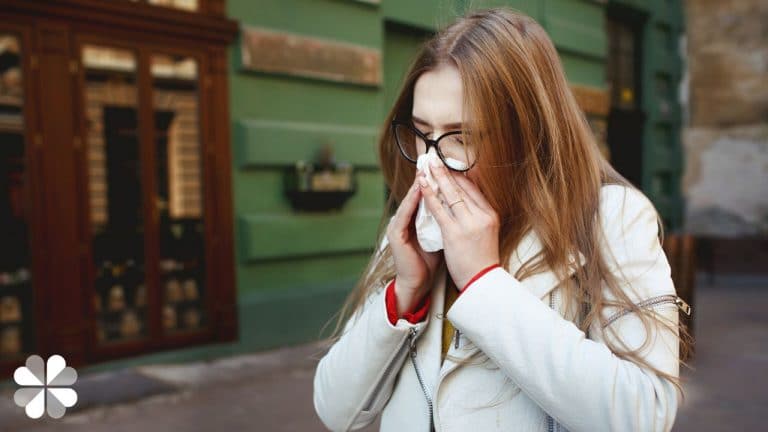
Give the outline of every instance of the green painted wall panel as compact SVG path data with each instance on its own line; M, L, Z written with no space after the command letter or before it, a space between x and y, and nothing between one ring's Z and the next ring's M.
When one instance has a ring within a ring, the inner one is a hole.
M400 90L408 68L413 61L421 45L434 33L424 30L409 28L402 26L386 25L383 54L384 68L384 101L383 113L389 112Z
M332 145L336 160L348 162L356 166L377 167L376 141L379 131L373 127L363 127L345 124L276 121L272 120L243 120L238 121L236 128L236 141L239 147L238 162L241 167L272 166L292 165L298 160L310 161L315 159L319 151L326 145Z
M352 286L365 267L370 257L372 249L365 251L346 254L323 255L284 260L274 260L250 263L242 272L242 277L249 282L240 286L240 292L245 293L253 291L274 291L282 293L286 296L300 296L304 293L320 290L345 290ZM332 312L331 308L325 312Z
M234 203L236 236L236 273L240 310L240 341L230 346L231 352L266 348L309 340L317 337L319 328L338 308L342 299L362 271L372 249L384 204L384 185L377 167L375 144L383 114L383 93L382 88L283 75L246 71L241 66L239 40L230 49L230 110L232 125ZM255 2L248 0L229 0L228 14L245 26L259 27L337 42L360 45L383 50L383 23L381 6L352 1L276 0ZM312 159L324 144L333 144L336 159L354 163L359 189L341 210L324 213L301 213L293 210L284 192L284 172L299 159ZM302 318L276 332L273 326L289 312Z
M381 120L381 92L377 89L299 78L266 75L240 71L239 65L233 65L237 73L230 76L230 103L233 121L244 119L274 120L354 125L373 127Z
M463 10L463 6L461 1L451 0L421 0L417 1L409 0L383 0L381 8L384 19L411 26L427 30L435 30L444 26Z
M245 249L242 256L246 260L252 260L353 252L370 248L381 218L381 211L368 211L294 215L287 217L283 214L265 214L242 216L239 223L241 241Z
M466 9L474 9L498 7L508 7L522 12L538 20L540 20L543 13L545 2L540 0L467 0L463 2Z
M377 7L354 1L282 0L229 0L227 4L228 16L244 24L311 36L349 42L377 48L381 46L382 33L378 30L380 21Z
M607 42L605 28L605 17L604 6L596 3L570 0L546 0L545 13L542 23L558 49L585 56L602 60L607 56Z
M569 82L581 84L600 88L604 88L605 84L605 67L602 61L585 57L580 55L572 54L565 52L561 52L560 57Z
M682 18L679 1L653 0L647 5L649 14L644 31L643 71L642 78L644 84L642 103L646 116L646 126L644 131L643 188L658 207L667 225L667 229L676 229L682 226L682 192L680 188L683 164L682 146L680 134L681 118L681 109L676 96L676 90L681 78L682 62L677 51L680 32L682 28Z

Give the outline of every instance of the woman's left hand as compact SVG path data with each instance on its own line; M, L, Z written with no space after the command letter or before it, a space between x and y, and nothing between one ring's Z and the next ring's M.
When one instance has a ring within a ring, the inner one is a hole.
M443 163L437 161L437 165L431 165L430 170L439 187L439 192L445 200L445 207L438 196L427 183L423 173L419 173L419 180L426 205L440 226L444 245L444 256L448 270L457 287L461 289L481 270L493 264L499 264L499 217L475 184L460 173L450 173ZM449 204L452 211L448 209Z

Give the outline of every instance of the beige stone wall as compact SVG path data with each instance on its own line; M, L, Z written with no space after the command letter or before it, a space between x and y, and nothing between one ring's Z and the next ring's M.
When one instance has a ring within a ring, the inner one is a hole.
M735 236L768 234L768 3L764 0L686 0L687 35L687 81L690 86L682 92L687 115L683 138L686 164L682 191L687 200L686 226L689 231L700 234Z

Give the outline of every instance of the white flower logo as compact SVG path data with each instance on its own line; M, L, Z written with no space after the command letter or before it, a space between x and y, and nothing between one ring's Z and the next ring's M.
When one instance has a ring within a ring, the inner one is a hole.
M57 419L62 417L66 412L66 408L74 406L77 401L77 393L69 387L77 381L77 372L72 367L68 367L64 358L59 355L54 355L48 358L47 365L39 355L30 355L26 361L26 366L21 366L14 371L14 381L23 388L18 389L14 395L14 401L20 407L25 407L25 411L28 417L35 419L41 418L46 409L49 416Z

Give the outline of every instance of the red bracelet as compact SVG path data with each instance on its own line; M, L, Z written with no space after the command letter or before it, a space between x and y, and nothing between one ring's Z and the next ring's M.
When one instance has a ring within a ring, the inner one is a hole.
M498 264L493 264L481 270L474 276L470 279L470 281L459 291L462 293L473 283L481 277L492 270L496 268L502 267Z
M396 323L399 318L397 311L397 300L395 290L395 279L393 279L387 287L385 295L385 300L388 319L392 325L396 325ZM402 317L412 324L420 322L427 314L429 309L431 298L427 292L413 311L405 312Z

